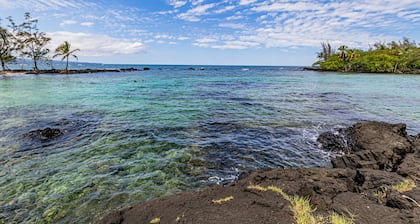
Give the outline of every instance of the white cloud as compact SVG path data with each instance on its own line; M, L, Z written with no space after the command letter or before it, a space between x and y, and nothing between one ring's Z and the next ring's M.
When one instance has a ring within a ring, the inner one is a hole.
M174 8L178 8L184 6L186 3L187 5L187 0L169 0L168 4L174 7Z
M175 37L167 34L158 34L154 36L156 39L175 39Z
M232 20L237 20L245 18L244 17L240 15L236 15L234 16L230 16L225 19L229 21Z
M235 6L229 5L231 6L227 6L220 9L214 11L214 13L220 14L221 13L227 12L232 10L235 9Z
M206 43L193 43L192 45L197 47L208 48L210 47L210 44Z
M189 37L181 36L182 37L178 37L177 40L182 41L189 40L190 38Z
M212 48L219 49L246 49L252 47L256 47L260 45L260 43L247 41L225 41L223 45L216 45L212 46Z
M216 42L219 40L212 38L199 38L201 39L197 39L196 42L201 43L209 43Z
M13 3L11 1L5 0L0 0L0 8L6 9L11 8L13 8Z
M245 28L245 25L244 24L232 23L220 23L219 26L220 27L235 29L241 29Z
M258 1L259 0L240 0L239 3L239 5L249 5Z
M179 14L178 17L179 18L188 21L192 22L196 22L200 21L200 18L198 17L208 14L208 10L215 7L216 5L216 3L211 3L209 4L201 5L191 9L184 13Z
M347 44L351 47L367 47L369 43L399 39L404 36L412 38L418 38L419 34L415 27L420 27L420 0L402 0L394 1L372 0L337 1L293 0L165 0L167 4L164 9L158 9L151 11L143 9L141 4L137 7L125 7L121 5L110 9L104 1L82 0L0 0L1 13L6 12L12 7L36 12L44 25L44 21L59 23L63 26L75 24L72 19L77 20L80 26L92 26L108 33L107 39L114 35L119 36L141 38L146 41L142 42L131 39L112 39L120 41L126 46L137 42L137 49L141 49L142 43L149 41L154 43L163 42L167 44L174 42L182 43L191 42L194 46L221 49L238 49L267 47L314 46L318 47L320 42L327 41L336 45ZM75 43L84 42L83 38L73 39ZM197 22L202 20L206 22L199 24L191 24L187 22ZM178 27L173 29L161 30L166 26ZM102 9L102 13L96 13L93 9ZM38 13L37 10L51 10L43 13ZM158 11L167 9L173 10L164 12ZM163 23L169 23L163 26L159 25ZM171 17L176 19L168 21Z
M1 7L14 8L29 9L33 11L40 11L55 10L67 8L79 9L82 8L89 8L97 5L93 2L89 2L78 0L74 1L60 0L39 0L35 1L25 0L0 0L0 5Z
M265 4L252 8L252 10L259 12L267 12L292 11L301 11L314 10L318 10L323 8L323 6L319 4L308 2L295 2L293 3L281 3Z
M141 52L144 50L144 46L141 41L135 40L123 39L111 37L107 35L94 34L86 33L76 33L60 31L61 32L56 32L48 33L48 36L52 38L52 41L49 47L52 49L54 49L59 45L65 41L67 41L71 44L73 48L78 48L82 50L77 55L84 56L106 56L122 54L133 54Z
M82 26L90 27L94 25L94 23L92 22L83 22L79 24Z
M65 20L61 22L60 25L62 27L68 25L72 25L77 23L77 21L71 20Z
M198 5L204 2L204 0L190 0L192 5Z

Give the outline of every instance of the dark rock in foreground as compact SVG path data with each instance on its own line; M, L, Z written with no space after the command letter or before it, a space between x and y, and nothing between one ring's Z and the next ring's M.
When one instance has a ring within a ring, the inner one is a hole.
M331 161L334 168L353 168L351 169L364 168L397 172L409 172L411 171L403 171L408 169L406 162L414 163L418 154L418 150L420 143L417 137L408 136L406 130L406 124L391 124L380 122L365 122L358 123L346 129L340 129L337 134L329 132L321 134L318 140L324 149L334 151L340 150L347 153L340 157L333 158ZM418 176L412 171L411 176ZM401 167L402 163L405 168Z
M270 186L275 186L280 188L289 195L296 195L309 197L312 203L317 209L315 213L326 216L332 212L347 215L349 212L355 216L355 223L376 223L380 224L409 223L419 223L420 217L420 188L416 186L405 191L397 191L395 186L408 180L417 184L419 180L420 169L419 160L420 136L407 136L404 124L389 124L378 122L363 122L346 129L342 129L335 133L322 134L319 139L324 149L345 151L345 155L331 160L335 168L316 168L262 171L256 171L241 179L226 186L216 186L197 192L187 192L136 205L108 215L97 223L148 223L155 218L160 218L160 223L290 223L294 223L293 214L289 202L274 192L263 192L249 189L249 185ZM232 196L232 200L219 204L212 200L224 198Z

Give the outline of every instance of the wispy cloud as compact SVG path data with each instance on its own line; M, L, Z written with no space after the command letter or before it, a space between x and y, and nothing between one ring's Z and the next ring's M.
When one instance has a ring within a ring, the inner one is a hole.
M78 22L74 20L65 20L61 22L60 25L60 26L64 27L63 26L76 24Z
M90 27L94 25L94 23L92 22L83 22L79 24L82 26Z
M188 40L191 38L184 36L180 36L182 37L178 37L177 40L182 41Z
M200 21L200 18L201 16L209 14L208 10L215 7L218 4L214 3L209 3L211 4L206 4L197 6L185 12L178 15L178 18L188 21L192 22L196 22Z
M275 12L294 11L299 11L314 10L318 10L323 8L323 6L319 4L308 2L295 2L291 3L285 2L275 2L277 3L268 4L270 3L265 3L259 6L252 8L252 10L259 12Z
M117 38L111 37L107 35L84 33L62 32L53 32L48 34L48 36L52 37L52 41L49 47L53 49L63 42L67 41L72 44L73 48L81 48L79 55L84 56L105 56L123 54L132 54L139 53L144 51L144 46L142 42L138 40L133 40Z
M187 0L169 0L168 3L170 5L174 7L174 8L178 8L183 6L187 4Z
M239 3L239 5L249 5L258 1L259 0L240 0Z
M6 9L13 8L13 3L11 1L5 0L0 0L0 8Z
M213 45L212 48L219 49L246 49L252 47L256 47L260 45L260 43L248 41L226 41L221 45Z
M43 11L56 9L71 8L75 9L82 8L86 8L94 6L96 6L96 3L79 0L74 1L58 0L39 0L35 1L21 0L0 0L0 6L2 7L15 8L21 8L33 10L38 11Z
M245 25L244 24L236 23L220 23L219 26L220 27L235 29L241 29L245 28Z
M245 14L249 19L251 14L256 16L255 23L251 23L246 26L241 23L229 23L223 22L218 24L219 27L231 28L241 30L241 35L236 35L234 40L221 45L218 42L208 46L204 45L203 47L208 47L224 49L240 49L264 46L268 48L275 47L310 46L318 46L320 42L327 41L337 44L347 44L357 47L367 47L367 44L380 40L397 39L401 37L388 32L379 32L378 29L394 29L401 26L401 19L419 24L420 18L420 2L412 0L394 1L385 1L373 0L368 2L362 1L333 1L329 2L323 1L280 1L270 0L268 1L240 0L239 4L250 10L238 15L231 15L225 18L229 21L237 19L243 19ZM254 29L248 29L247 26L254 27Z
M141 52L144 48L143 44L152 43L147 47L152 47L157 44L168 45L180 44L213 49L255 49L276 48L289 49L293 47L318 47L320 42L327 41L336 46L346 44L352 47L365 47L377 41L397 40L405 36L419 41L420 33L416 28L420 26L420 0L412 0L385 1L379 0L356 0L352 1L334 0L240 0L164 0L162 4L146 4L147 0L131 1L128 6L125 1L61 0L0 0L0 12L4 18L10 12L29 11L40 20L40 25L48 31L66 30L74 33L54 32L53 40L63 41L66 39L83 49L83 54L109 55L113 53ZM22 14L13 15L19 22ZM93 33L80 33L88 31Z
M207 38L202 38L194 40L198 43L210 43L217 42L218 40L218 39L206 37Z
M213 12L217 14L227 12L232 10L236 8L235 6L229 5L227 6L226 6L217 10L216 10Z

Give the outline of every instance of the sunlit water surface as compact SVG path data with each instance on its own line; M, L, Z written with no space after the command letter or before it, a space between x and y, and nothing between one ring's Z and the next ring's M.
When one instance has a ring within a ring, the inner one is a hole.
M329 166L329 158L334 155L318 149L316 138L321 132L347 126L361 120L374 120L390 122L403 122L407 124L409 133L420 132L420 76L400 75L316 73L289 67L207 67L203 70L188 70L188 66L152 66L152 70L121 73L106 73L71 75L28 75L0 76L0 223L90 223L107 212L136 203L186 190L196 189L211 184L222 184L235 180L241 172L258 169ZM27 132L48 127L64 129L65 134L48 142L28 137Z

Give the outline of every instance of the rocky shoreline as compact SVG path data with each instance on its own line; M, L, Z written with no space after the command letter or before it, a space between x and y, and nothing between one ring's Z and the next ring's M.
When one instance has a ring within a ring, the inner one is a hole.
M255 171L241 176L239 180L224 186L214 186L204 190L195 192L186 192L129 207L107 215L97 222L98 224L113 223L240 223L296 223L296 214L292 211L291 202L277 192L266 190L275 188L283 191L284 195L299 196L310 199L310 203L316 210L312 212L314 216L327 217L333 213L352 217L354 223L376 223L380 224L411 223L419 223L420 217L420 189L418 185L420 178L420 134L413 136L407 135L405 124L391 124L380 122L361 122L347 128L321 134L317 140L325 150L344 152L343 156L337 157L331 160L333 168L307 168L284 170ZM329 223L327 218L324 223Z
M409 75L410 74L415 75L419 75L420 74L420 70L419 69L403 72L376 72L358 71L349 71L331 70L327 70L317 67L303 67L302 69L303 71L307 71L326 72L335 72L342 73L353 74L358 73L358 74L362 73L371 74L405 74Z
M49 69L51 70L37 70L39 71L31 70L12 70L2 71L1 70L0 75L17 74L76 74L93 73L114 72L123 72L142 71L146 71L151 69L147 67L146 67L142 69L134 68L130 68L110 69L79 69L64 71L66 70Z

